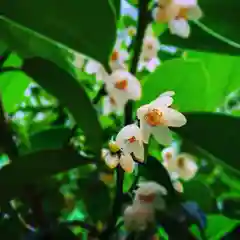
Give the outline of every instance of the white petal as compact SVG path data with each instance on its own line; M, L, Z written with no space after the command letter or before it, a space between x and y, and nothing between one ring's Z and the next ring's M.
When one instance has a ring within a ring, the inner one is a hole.
M168 127L164 126L156 126L158 127L153 127L152 129L152 133L159 144L161 144L165 146L170 145L172 142L172 136L170 130L169 131Z
M124 63L128 58L129 57L129 53L125 50L120 50L119 53L119 59L120 63Z
M129 99L129 97L127 93L123 91L116 89L112 89L111 92L107 91L108 92L110 96L114 96L115 103L115 107L120 111L124 110L124 108Z
M167 126L174 127L180 127L186 124L187 121L184 115L176 110L171 108L164 108L166 109L162 110L163 112L163 116L166 122Z
M182 7L186 7L195 6L197 5L197 0L174 0L174 2L173 0L174 4L179 5Z
M169 23L169 28L171 33L179 36L180 37L184 38L188 38L190 34L190 27L188 23L185 19L179 19L177 20L171 20Z
M141 120L140 121L140 128L142 135L142 141L147 144L148 144L151 133L151 127L146 123L144 119L143 119Z
M198 169L198 167L195 160L194 156L191 155L186 153L183 153L179 154L176 160L177 165L178 163L178 168L177 172L179 175L179 177L185 180L188 180L194 177ZM181 158L183 162L183 166L179 166L178 162L180 158Z
M99 69L96 73L96 80L99 81L104 81L108 75L108 74L102 66L101 65Z
M127 140L132 137L134 136L138 142L138 140L141 140L141 132L139 127L135 124L131 124L122 128L118 134L117 133L116 139L116 143L122 148L124 148Z
M168 91L163 93L159 96L170 96L171 97L175 95L175 92L173 91Z
M187 13L187 16L189 20L199 20L203 15L201 8L199 6L195 6L195 7L190 8Z
M86 65L85 67L85 71L90 74L94 74L98 72L101 66L98 62L93 60L89 60Z
M149 105L147 104L145 105L144 105L137 109L137 116L139 120L140 120L144 119L144 115L148 112L149 108Z
M128 155L121 155L120 160L120 164L124 171L130 173L132 173L134 169L134 162L131 156L132 155L126 154Z
M126 146L128 146L128 151L131 152L132 152L139 162L144 162L144 146L142 142L141 141L137 141L133 143L130 143Z
M113 112L114 112L114 107L111 102L110 99L110 98L111 97L107 96L103 98L103 115L108 115Z
M161 154L164 161L168 161L173 160L175 161L175 159L177 156L177 151L175 147L171 146L166 148L165 147L162 151L162 154Z
M179 181L174 181L173 183L173 187L176 188L174 189L181 193L185 192L184 191L182 183Z
M105 157L105 161L106 165L110 168L115 168L119 163L119 159L117 155L113 155L109 154Z
M173 98L171 96L167 95L160 95L158 98L150 103L151 108L159 108L161 109L163 107L167 107L171 105L172 105L173 101Z
M157 58L153 58L148 62L147 66L147 70L150 72L153 72L156 68L156 67L160 65L160 60Z
M141 98L142 94L142 90L141 85L138 79L133 76L131 76L128 80L128 84L127 91L129 95L129 99L135 100L139 100Z

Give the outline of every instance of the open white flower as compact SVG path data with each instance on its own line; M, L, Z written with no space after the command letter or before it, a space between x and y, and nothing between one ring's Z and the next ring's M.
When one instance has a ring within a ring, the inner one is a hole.
M111 141L109 145L110 150L107 154L106 153L104 158L106 165L110 168L114 168L118 166L120 163L120 165L123 169L126 172L131 173L133 172L135 163L134 162L131 155L129 154L124 154L121 150L120 152L120 147L113 141Z
M185 180L188 180L194 177L198 169L198 167L196 163L196 158L193 156L187 153L182 153L178 154L177 150L172 147L171 147L164 149L162 152L163 164L169 172L169 173L173 173L177 174L178 177Z
M147 59L149 58L145 58L141 59L140 57L140 61L138 67L138 71L143 71L145 69L150 72L153 72L160 64L161 63L158 57L154 57L156 58Z
M156 100L153 101L149 104L141 106L137 111L137 116L140 121L140 128L142 132L143 142L148 143L151 133L160 144L167 145L171 144L172 140L172 136L168 126L173 127L180 127L186 124L186 119L184 115L174 109L170 108L173 102L173 98L172 97L174 93L173 91L168 91L159 96Z
M85 71L90 74L96 74L96 79L97 81L101 81L105 79L104 78L108 75L103 66L98 62L94 60L88 60L88 61L85 67Z
M110 113L114 113L121 114L124 110L124 108L128 100L127 99L123 99L119 98L116 99L112 96L108 95L103 98L103 115L109 115Z
M110 61L109 64L113 72L114 71L120 69L124 69L126 68L125 63L127 59L128 61L129 55L128 51L127 51L121 47L122 43L122 41L117 41L115 45L114 49L110 57Z
M155 182L149 181L151 182L143 182L138 184L138 188L135 192L134 204L138 204L137 203L141 205L144 204L148 204L154 208L158 210L164 210L165 208L165 201L163 198L163 196L167 194L167 191L164 187L159 184Z
M134 124L130 124L132 125L128 125L121 129L116 138L116 142L118 146L120 146L123 151L125 154L129 154L133 153L139 162L143 162L144 160L144 148L141 135L141 132L138 126Z
M142 92L141 85L137 78L135 77L127 71L125 70L117 70L112 73L112 74L105 78L105 85L107 93L111 96L114 96L117 105L122 102L125 103L129 100L139 100L141 97Z
M188 38L190 34L190 27L188 23L188 20L197 20L201 18L203 14L197 2L197 0L159 0L158 3L159 6L156 11L155 18L157 22L168 22L170 31L171 33L179 36L183 38Z

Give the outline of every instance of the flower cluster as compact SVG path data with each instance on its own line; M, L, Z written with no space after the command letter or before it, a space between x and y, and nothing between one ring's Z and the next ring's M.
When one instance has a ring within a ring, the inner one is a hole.
M129 231L142 231L144 230L155 221L155 210L164 211L165 207L165 202L163 196L165 196L167 193L166 189L162 186L154 182L144 182L139 184L139 188L135 192L135 197L132 204L125 209L124 214L124 220L125 228Z
M177 148L173 143L171 147L165 148L162 152L163 165L168 171L173 181L174 186L177 191L182 192L184 191L183 187L179 179L186 181L187 181L193 178L197 172L198 168L196 161L196 158L190 154L186 153L179 153Z
M170 91L162 94L154 101L146 105L141 106L137 111L137 115L140 122L140 128L135 124L131 124L126 126L120 130L116 137L116 142L110 144L110 151L105 155L105 159L106 163L109 167L113 168L120 164L124 170L128 172L132 172L134 168L134 163L133 159L132 154L138 162L144 162L144 143L148 144L151 133L160 144L167 145L171 144L172 140L171 132L167 126L176 127L180 127L186 123L186 119L183 114L169 107L173 102L173 98L174 92Z
M199 20L202 16L203 15L201 9L197 3L197 0L158 0L158 6L154 11L154 17L157 22L162 23L168 23L169 29L171 33L179 36L183 38L188 38L190 34L190 27L188 23L188 20Z

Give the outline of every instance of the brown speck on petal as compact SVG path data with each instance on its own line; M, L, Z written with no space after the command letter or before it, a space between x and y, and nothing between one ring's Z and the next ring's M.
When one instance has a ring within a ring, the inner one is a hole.
M125 78L124 80L120 80L115 83L115 88L119 89L120 90L125 90L128 86L128 82Z
M183 157L179 157L177 160L177 166L180 168L184 168L185 166L185 158Z
M139 200L140 200L147 203L152 203L153 202L155 198L155 194L151 194L147 195L139 194L138 196Z

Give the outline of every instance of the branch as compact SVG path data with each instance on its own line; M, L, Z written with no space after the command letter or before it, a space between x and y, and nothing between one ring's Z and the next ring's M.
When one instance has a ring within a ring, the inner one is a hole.
M131 62L130 71L133 75L135 75L137 71L138 62L140 57L141 51L142 46L145 32L149 19L148 6L149 0L143 0L139 1L139 17L137 26L137 30L136 37L133 44L134 48L133 49L134 52L133 57ZM125 108L125 125L131 124L132 122L133 102L129 101Z

